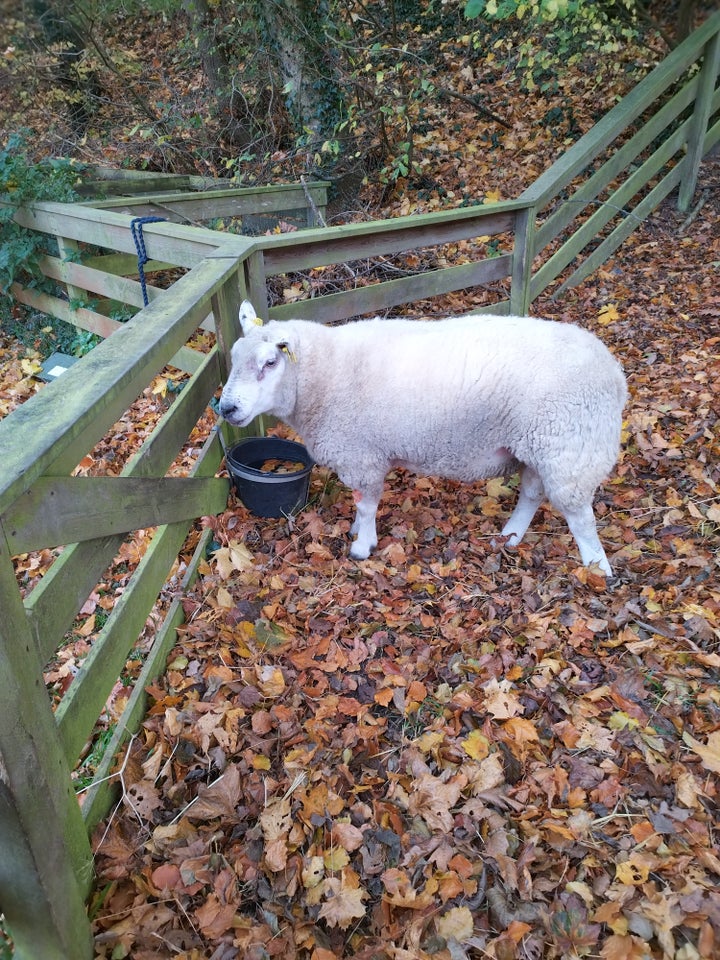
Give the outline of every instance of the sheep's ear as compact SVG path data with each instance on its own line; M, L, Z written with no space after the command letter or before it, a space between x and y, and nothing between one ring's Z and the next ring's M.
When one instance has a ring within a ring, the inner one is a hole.
M246 335L256 326L262 326L262 320L258 318L254 309L250 301L244 300L240 306L239 315L240 323L244 334Z
M281 351L286 354L286 355L292 363L296 363L297 359L296 355L290 343L287 339L283 339L277 343L277 348Z

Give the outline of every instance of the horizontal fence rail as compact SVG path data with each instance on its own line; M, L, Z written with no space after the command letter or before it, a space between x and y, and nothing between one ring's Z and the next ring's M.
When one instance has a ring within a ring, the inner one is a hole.
M181 599L206 551L210 532L198 533L187 566L180 573L135 685L80 807L70 777L129 655L165 587L195 518L225 508L230 484L218 475L223 453L215 430L194 451L184 477L173 468L227 373L240 299L250 296L260 315L305 317L319 322L342 320L478 286L491 286L495 300L481 310L523 313L544 289L559 294L601 264L676 186L682 209L690 207L701 159L720 139L720 16L707 21L516 200L382 221L319 229L315 220L325 201L324 184L240 191L203 178L90 171L79 204L42 203L15 212L17 222L55 240L40 266L51 288L13 287L17 300L105 338L85 357L0 422L0 676L0 907L11 928L19 960L89 960L93 952L84 902L93 876L88 831L106 814L114 794L113 762L145 714L145 688L163 669L183 615ZM153 529L151 541L54 711L42 674L129 535L140 529ZM291 303L275 302L270 290L288 275L461 242L474 241L463 261L367 283L352 275L341 289ZM184 386L116 476L84 476L78 466L168 366L184 372ZM307 230L247 237L196 225L200 221L283 213L297 213ZM41 550L55 553L48 570L30 589L16 571L17 556ZM136 216L165 216L143 228L151 283L142 284L130 221ZM216 342L201 353L192 337L202 329L213 331ZM487 239L503 240L499 256L488 252ZM130 319L113 316L113 303L128 310Z

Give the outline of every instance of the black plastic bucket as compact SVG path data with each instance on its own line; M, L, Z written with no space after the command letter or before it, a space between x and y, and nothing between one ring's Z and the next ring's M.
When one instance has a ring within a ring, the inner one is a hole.
M299 443L275 437L245 439L232 446L226 453L226 463L238 495L247 508L255 515L263 517L278 517L291 514L303 508L307 504L310 475L314 463L306 448ZM303 469L287 473L263 472L262 465L274 460L305 464Z

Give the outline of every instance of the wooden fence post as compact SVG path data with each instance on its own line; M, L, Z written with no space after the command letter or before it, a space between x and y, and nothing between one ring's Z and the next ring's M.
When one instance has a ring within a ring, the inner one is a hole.
M58 731L44 684L37 648L31 634L3 532L0 525L0 595L3 607L0 622L0 833L0 911L5 915L15 947L15 960L89 960L93 956L92 937L84 903L92 880L92 856L87 834L64 757Z
M704 153L704 141L711 112L717 78L720 67L720 31L717 31L704 49L704 57L698 84L698 88L687 146L687 153L683 161L683 173L679 188L678 207L681 212L688 212L696 188L700 164Z
M246 296L243 273L239 268L211 299L215 330L219 351L219 365L221 380L225 382L229 373L231 364L230 352L235 341L240 335L239 312L240 301ZM213 259L229 257L237 258L237 253L231 248L220 247L215 253L210 255Z
M69 260L74 259L79 262L79 243L75 240L64 238L60 236L56 236L56 240L60 257L63 260ZM65 284L71 311L75 310L79 304L87 302L87 296L86 291L66 281Z
M536 210L535 205L516 212L514 230L515 234L510 295L510 315L525 316L530 309L531 299L531 292L532 264L534 255Z
M243 266L245 273L245 279L248 299L252 302L258 317L267 320L268 303L264 259L264 254L262 250L257 250L244 260Z

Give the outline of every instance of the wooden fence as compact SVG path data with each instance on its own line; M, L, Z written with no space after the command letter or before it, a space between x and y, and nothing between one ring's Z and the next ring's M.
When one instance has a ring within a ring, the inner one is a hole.
M60 253L44 259L45 275L66 287L65 296L15 286L16 299L106 337L93 351L0 422L0 599L0 759L0 903L21 960L88 960L93 954L85 903L93 875L88 831L108 810L115 782L110 776L113 759L144 715L144 688L162 669L182 616L181 597L208 545L202 535L173 596L96 776L79 807L70 776L196 517L224 510L229 482L216 476L223 455L215 433L197 451L187 477L167 474L225 375L240 299L248 295L263 314L337 320L485 284L499 288L492 312L526 312L539 293L551 286L559 293L600 265L676 185L682 210L691 204L701 158L720 140L720 13L685 42L515 201L384 221L255 237L232 235L187 223L259 212L250 196L189 182L182 189L139 196L135 185L105 190L112 199L74 204L43 203L16 213L18 222L57 239ZM483 237L505 237L503 254L337 291L288 305L271 305L267 290L276 276ZM128 533L154 527L154 538L55 711L43 684L43 671ZM186 386L118 476L80 476L76 467L168 364L188 372ZM130 216L167 216L143 227L151 274L175 272L167 290L151 285L145 307ZM31 551L63 548L38 584L26 591L14 559ZM199 353L188 341L202 323L216 330L216 344L209 353ZM108 314L111 299L137 312L124 324ZM259 213L280 209L266 192ZM307 203L310 219L322 204L321 185L315 201Z

